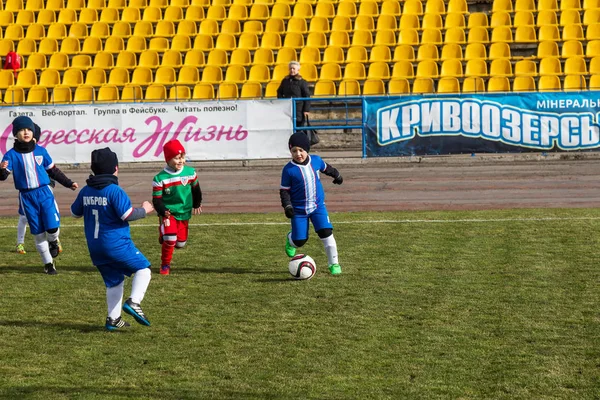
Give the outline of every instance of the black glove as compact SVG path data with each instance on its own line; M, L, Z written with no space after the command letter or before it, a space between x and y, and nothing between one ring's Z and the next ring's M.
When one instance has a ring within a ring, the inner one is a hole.
M286 206L284 210L286 217L291 219L295 214L293 207L294 206L289 205L287 206Z
M334 184L341 185L343 182L343 178L340 173L340 175L337 176L333 181Z

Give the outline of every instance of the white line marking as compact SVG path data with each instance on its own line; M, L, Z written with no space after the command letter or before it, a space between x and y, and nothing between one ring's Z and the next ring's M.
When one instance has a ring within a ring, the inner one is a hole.
M593 221L600 220L600 217L545 217L541 218L509 218L487 219L457 219L453 220L433 219L413 219L391 220L367 220L345 221L333 221L334 225L341 224L411 224L416 223L420 224L435 223L486 223L509 222L535 222L558 221ZM202 227L227 226L260 226L283 225L289 225L289 222L234 222L230 223L199 223L189 224L189 226ZM78 227L83 228L83 224L61 224L61 228L65 228ZM156 227L156 224L134 224L129 227ZM0 228L16 228L16 225L0 225Z

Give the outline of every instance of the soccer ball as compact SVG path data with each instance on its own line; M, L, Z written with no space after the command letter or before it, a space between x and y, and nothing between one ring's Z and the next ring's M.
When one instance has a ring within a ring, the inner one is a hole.
M289 263L289 272L295 279L300 280L307 280L312 278L316 272L316 264L314 260L309 256L304 254L298 254L291 259Z

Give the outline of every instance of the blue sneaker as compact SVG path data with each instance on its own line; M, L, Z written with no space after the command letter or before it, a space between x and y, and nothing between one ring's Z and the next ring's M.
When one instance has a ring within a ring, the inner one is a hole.
M123 310L128 314L134 317L134 318L138 323L146 326L150 326L150 323L143 312L139 304L132 301L130 297L123 306Z
M107 317L105 325L105 328L109 331L114 331L124 327L130 327L130 323L126 322L119 316L117 319L113 319L109 317Z

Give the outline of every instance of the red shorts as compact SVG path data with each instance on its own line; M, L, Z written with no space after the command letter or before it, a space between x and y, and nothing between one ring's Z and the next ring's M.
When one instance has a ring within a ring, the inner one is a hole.
M186 242L188 237L188 220L178 220L171 216L168 218L160 218L161 222L159 227L160 235L164 241L169 241Z

